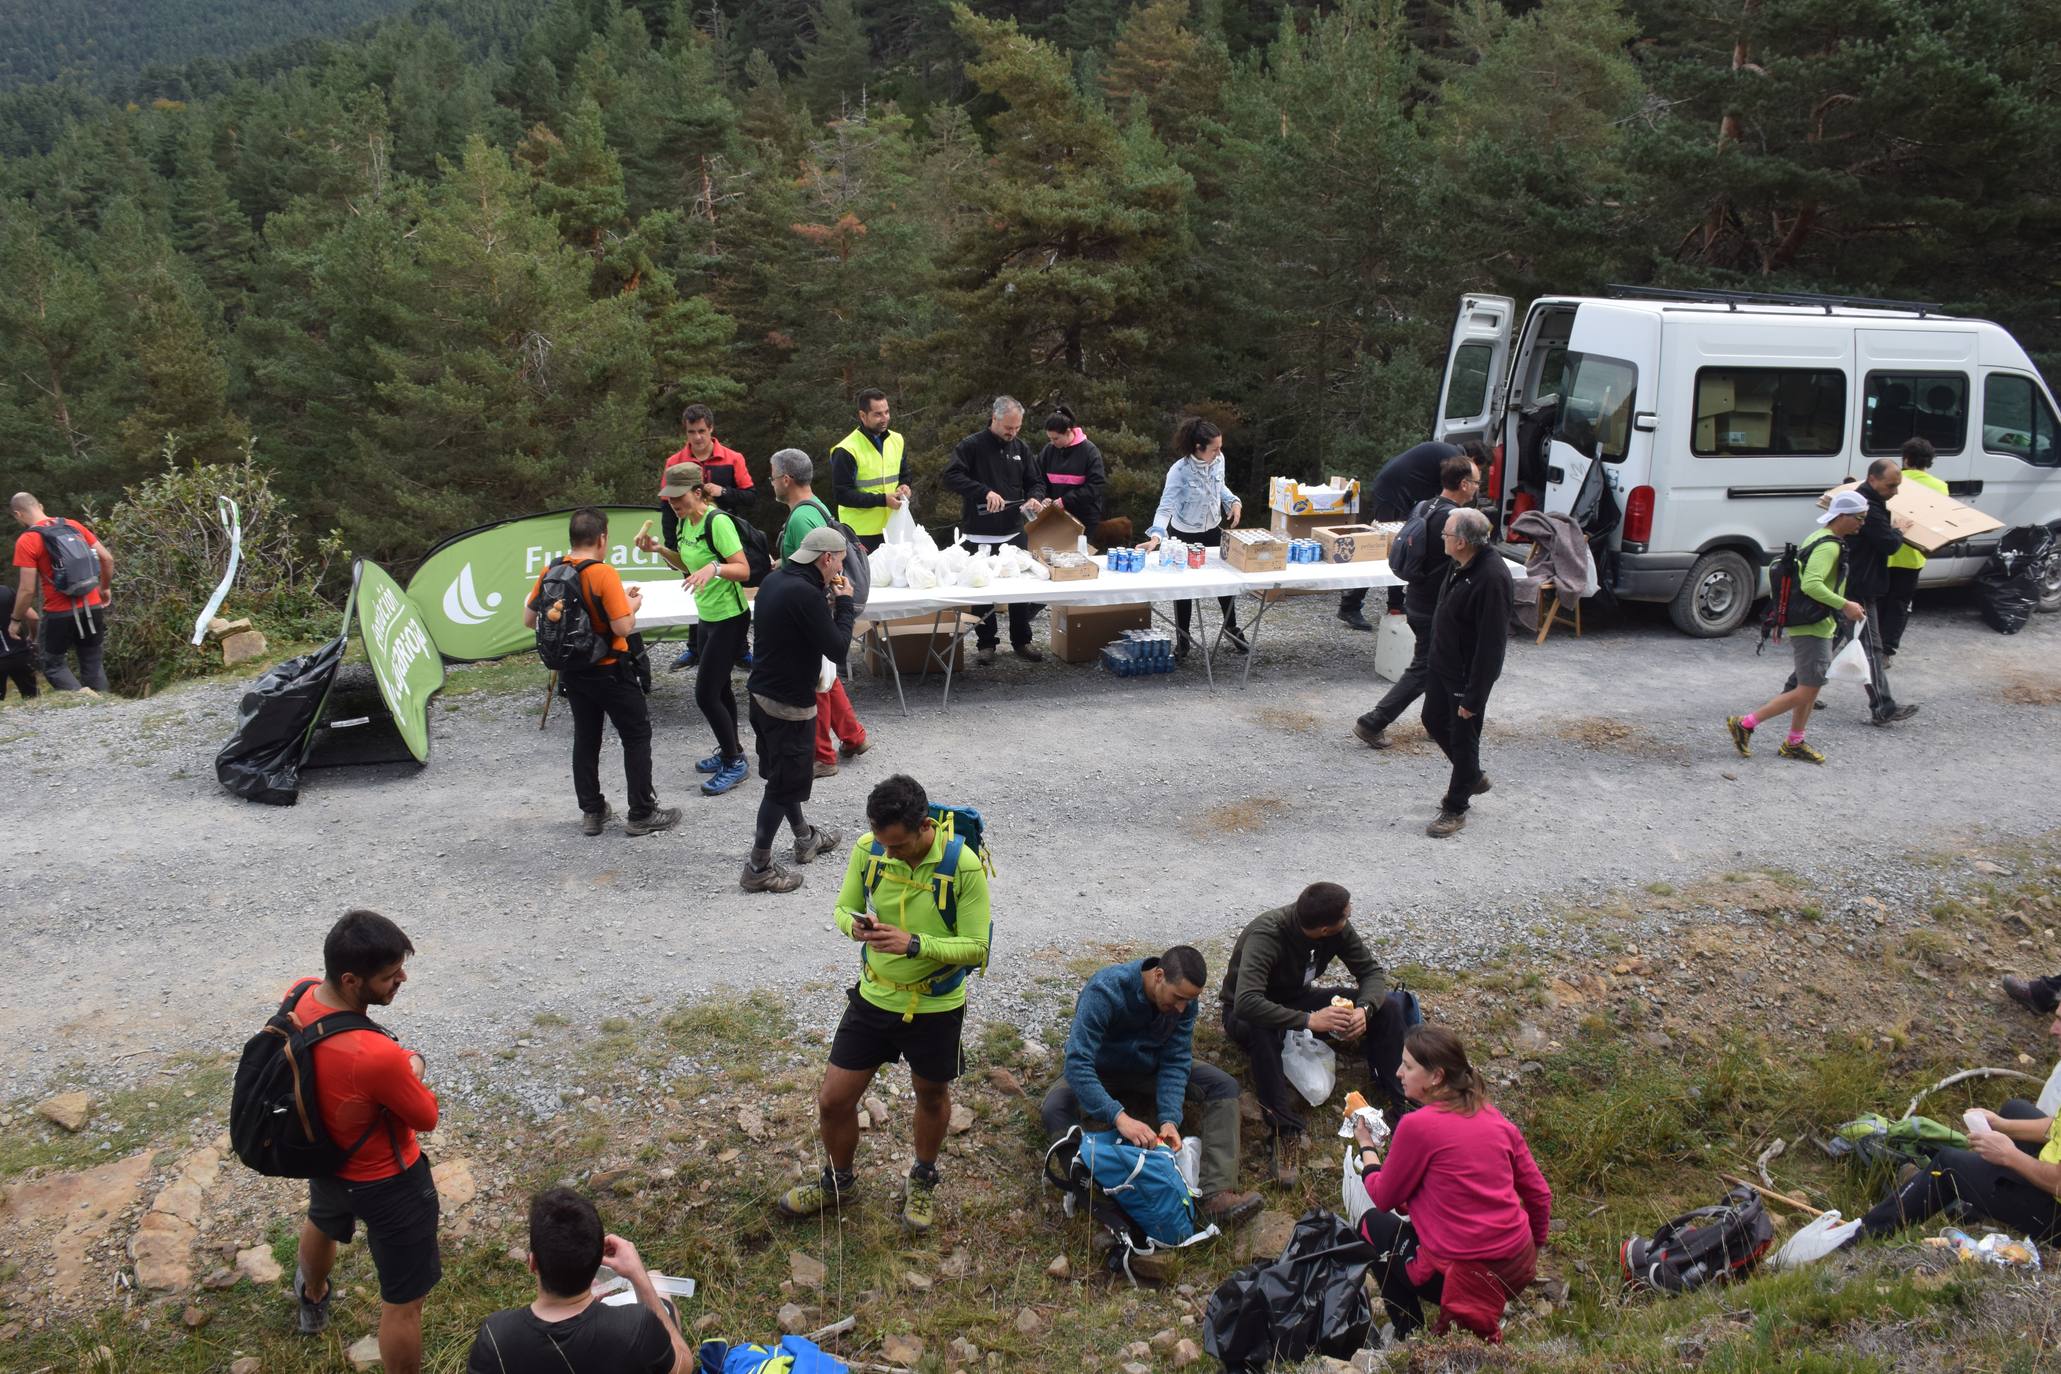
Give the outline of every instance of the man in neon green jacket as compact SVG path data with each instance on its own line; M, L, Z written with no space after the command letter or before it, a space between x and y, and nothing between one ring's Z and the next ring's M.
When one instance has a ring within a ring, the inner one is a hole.
M1818 529L1798 547L1799 572L1785 631L1792 647L1795 685L1751 713L1727 718L1727 727L1738 754L1749 758L1752 732L1765 718L1791 713L1789 736L1778 752L1780 757L1823 765L1825 756L1805 742L1805 728L1834 657L1836 621L1842 616L1855 623L1863 619L1863 606L1845 597L1845 541L1855 536L1868 512L1867 501L1855 492L1845 490L1834 495Z
M1882 649L1885 659L1893 659L1897 653L1909 618L1920 572L1927 562L1925 554L1915 546L1907 542L1887 559L1888 576L1887 589L1877 605L1882 622ZM1921 437L1913 437L1903 444L1900 459L1905 479L1943 495L1948 494L1948 485L1930 472L1936 457L1935 445Z
M973 844L953 841L931 816L926 792L911 776L897 774L876 785L866 801L869 830L854 844L834 915L840 933L860 945L861 971L833 1039L818 1099L820 1132L828 1161L818 1181L791 1188L777 1203L786 1217L805 1217L842 1204L854 1192L859 1101L880 1068L900 1058L908 1061L916 1100L913 1164L899 1219L911 1232L928 1232L934 1223L933 1192L939 1181L936 1162L950 1120L950 1084L962 1070L961 1037L968 974L988 960L990 920L987 874Z

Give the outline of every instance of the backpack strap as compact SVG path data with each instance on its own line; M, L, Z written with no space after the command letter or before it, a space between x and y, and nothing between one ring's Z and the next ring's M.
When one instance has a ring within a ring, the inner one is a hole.
M297 1041L311 1059L315 1045L333 1036L353 1031L370 1030L397 1042L397 1036L362 1013L336 1009L325 1014L306 1027L297 1027L295 1035L288 1040L286 1051L291 1058ZM385 1124L396 1164L400 1163L400 1148L390 1112L382 1105L376 1112L372 1121L358 1139L342 1152L347 1161ZM298 985L289 998L288 1007L299 1000L300 995L320 981L311 979ZM298 1072L296 1074L296 1104L302 1115L304 1131L308 1126L305 1104L300 1101Z

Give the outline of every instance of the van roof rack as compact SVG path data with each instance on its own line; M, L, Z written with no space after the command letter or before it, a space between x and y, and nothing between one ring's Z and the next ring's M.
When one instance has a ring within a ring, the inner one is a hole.
M1735 311L1742 305L1780 305L1819 308L1830 314L1836 308L1860 308L1911 312L1921 317L1946 314L1938 303L1806 293L1785 293L1719 289L1670 288L1613 283L1607 288L1612 298L1665 300L1724 305Z

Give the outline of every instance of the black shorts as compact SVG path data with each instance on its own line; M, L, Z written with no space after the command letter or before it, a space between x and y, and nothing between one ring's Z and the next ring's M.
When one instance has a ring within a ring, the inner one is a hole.
M815 760L816 722L814 718L792 721L770 716L754 698L750 703L749 720L755 733L760 775L766 789L765 796L780 804L798 804L809 800L812 794Z
M913 1076L930 1082L949 1083L962 1073L961 1033L965 1007L940 1012L920 1013L905 1022L900 1014L884 1010L863 999L856 986L848 990L848 1006L839 1023L831 1047L829 1061L832 1067L863 1072L905 1059Z
M308 1219L324 1234L340 1244L352 1243L356 1223L362 1220L384 1302L401 1306L424 1297L441 1279L441 1263L437 1239L440 1206L427 1156L419 1156L415 1164L400 1174L370 1182L355 1182L332 1178L309 1179Z

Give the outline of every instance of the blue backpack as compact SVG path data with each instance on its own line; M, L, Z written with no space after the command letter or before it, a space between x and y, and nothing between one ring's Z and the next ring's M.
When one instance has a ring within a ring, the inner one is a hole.
M957 880L966 850L971 848L979 865L991 877L994 871L991 855L984 842L984 821L974 808L932 804L926 811L947 842L932 878L932 901L949 932L957 933ZM870 844L862 879L870 906L885 874L886 850L877 839ZM917 990L934 997L946 994L962 985L969 971L968 966L958 965L942 969ZM866 949L860 948L862 976L873 977L866 963ZM986 960L979 968L985 973Z
M698 1349L696 1367L708 1374L842 1374L850 1368L803 1337L788 1335L771 1348L753 1343L733 1345L720 1341L704 1341Z

